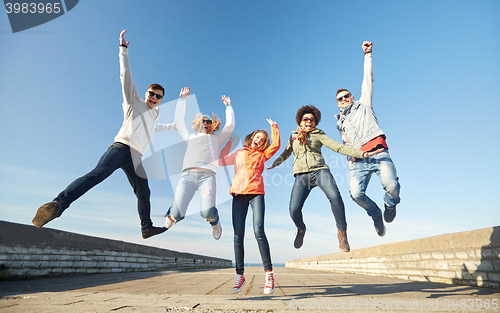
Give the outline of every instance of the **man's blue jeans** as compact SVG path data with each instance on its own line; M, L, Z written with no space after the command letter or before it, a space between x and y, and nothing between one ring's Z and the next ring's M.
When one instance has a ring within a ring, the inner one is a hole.
M347 227L344 204L335 181L329 170L330 169L320 169L315 171L295 175L295 181L292 189L289 208L291 217L296 226L300 230L304 230L306 227L303 221L302 209L305 201L312 189L317 186L324 192L331 205L331 209L336 221L336 225L339 230L345 230Z
M138 200L138 211L141 223L141 228L145 229L152 226L152 222L150 218L150 191L147 179L138 176L134 167L132 153L135 153L134 158L140 158L140 154L136 151L132 149L127 145L115 141L102 156L94 169L90 172L74 181L53 200L60 203L62 209L59 215L66 209L76 200L96 185L103 181L119 168L124 171L131 185ZM143 168L140 164L137 170L141 176L145 177Z
M264 195L260 194L243 194L241 195L237 195L233 198L232 207L232 217L234 233L234 246L236 269L236 273L242 275L244 271L244 244L245 222L249 204L252 208L253 214L253 224L254 234L257 241L263 265L265 271L272 271L272 267L269 244L264 229L264 224L265 208Z
M356 159L350 166L350 193L353 200L359 205L366 210L367 214L372 217L376 217L382 213L380 209L375 202L370 199L366 194L367 187L373 173L377 174L385 191L384 202L391 207L397 205L400 201L400 186L397 175L396 169L387 150L365 159Z
M211 171L185 170L182 174L175 191L174 202L172 206L167 212L167 216L171 214L177 222L185 218L189 203L198 189L201 197L201 202L200 213L202 217L209 221L212 226L216 225L219 220L218 212L215 206L216 204L216 180L215 173Z

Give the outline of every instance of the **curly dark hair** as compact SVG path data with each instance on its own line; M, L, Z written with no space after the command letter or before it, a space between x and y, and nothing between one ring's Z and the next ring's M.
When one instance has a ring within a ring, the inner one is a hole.
M313 105L305 105L300 108L297 112L296 117L296 121L299 126L301 122L303 115L309 113L314 115L315 119L315 124L318 125L321 119L321 113L319 109L318 109Z

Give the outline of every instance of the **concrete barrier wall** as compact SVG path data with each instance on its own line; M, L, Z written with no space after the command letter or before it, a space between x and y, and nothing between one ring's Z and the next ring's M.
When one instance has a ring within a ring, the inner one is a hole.
M390 277L415 281L424 281L468 285L491 288L500 288L500 226L488 228L449 234L409 241L395 243L354 250L348 253L336 253L319 256L287 261L285 267L292 268L344 273L349 273Z
M0 221L0 279L21 279L38 277L102 273L159 270L173 267L192 268L217 268L232 267L232 261L230 260L179 252L142 245L107 239L88 236L46 228L38 229L32 226Z

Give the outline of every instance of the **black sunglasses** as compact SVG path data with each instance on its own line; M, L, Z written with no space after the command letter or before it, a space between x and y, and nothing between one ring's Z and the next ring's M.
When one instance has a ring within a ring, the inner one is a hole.
M149 90L148 91L150 97L155 97L159 100L162 99L163 96L162 95Z
M338 102L342 101L344 99L346 100L352 95L349 93L344 95L342 96L341 96L338 98L337 99Z
M208 119L203 119L202 121L203 123L212 124L212 121Z
M308 121L314 122L315 121L315 117L303 117L302 120L303 121L307 122Z

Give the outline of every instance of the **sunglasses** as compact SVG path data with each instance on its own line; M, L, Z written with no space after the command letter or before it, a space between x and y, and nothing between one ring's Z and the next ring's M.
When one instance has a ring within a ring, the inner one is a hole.
M349 92L348 94L346 94L337 98L338 103L339 102L343 100L343 99L348 100L351 95Z
M148 91L150 97L155 97L159 100L162 99L163 96L160 94L156 93L152 91Z
M212 121L208 119L203 119L202 121L203 123L212 124Z
M307 122L308 121L313 122L315 121L315 117L303 117L302 120L303 121Z

